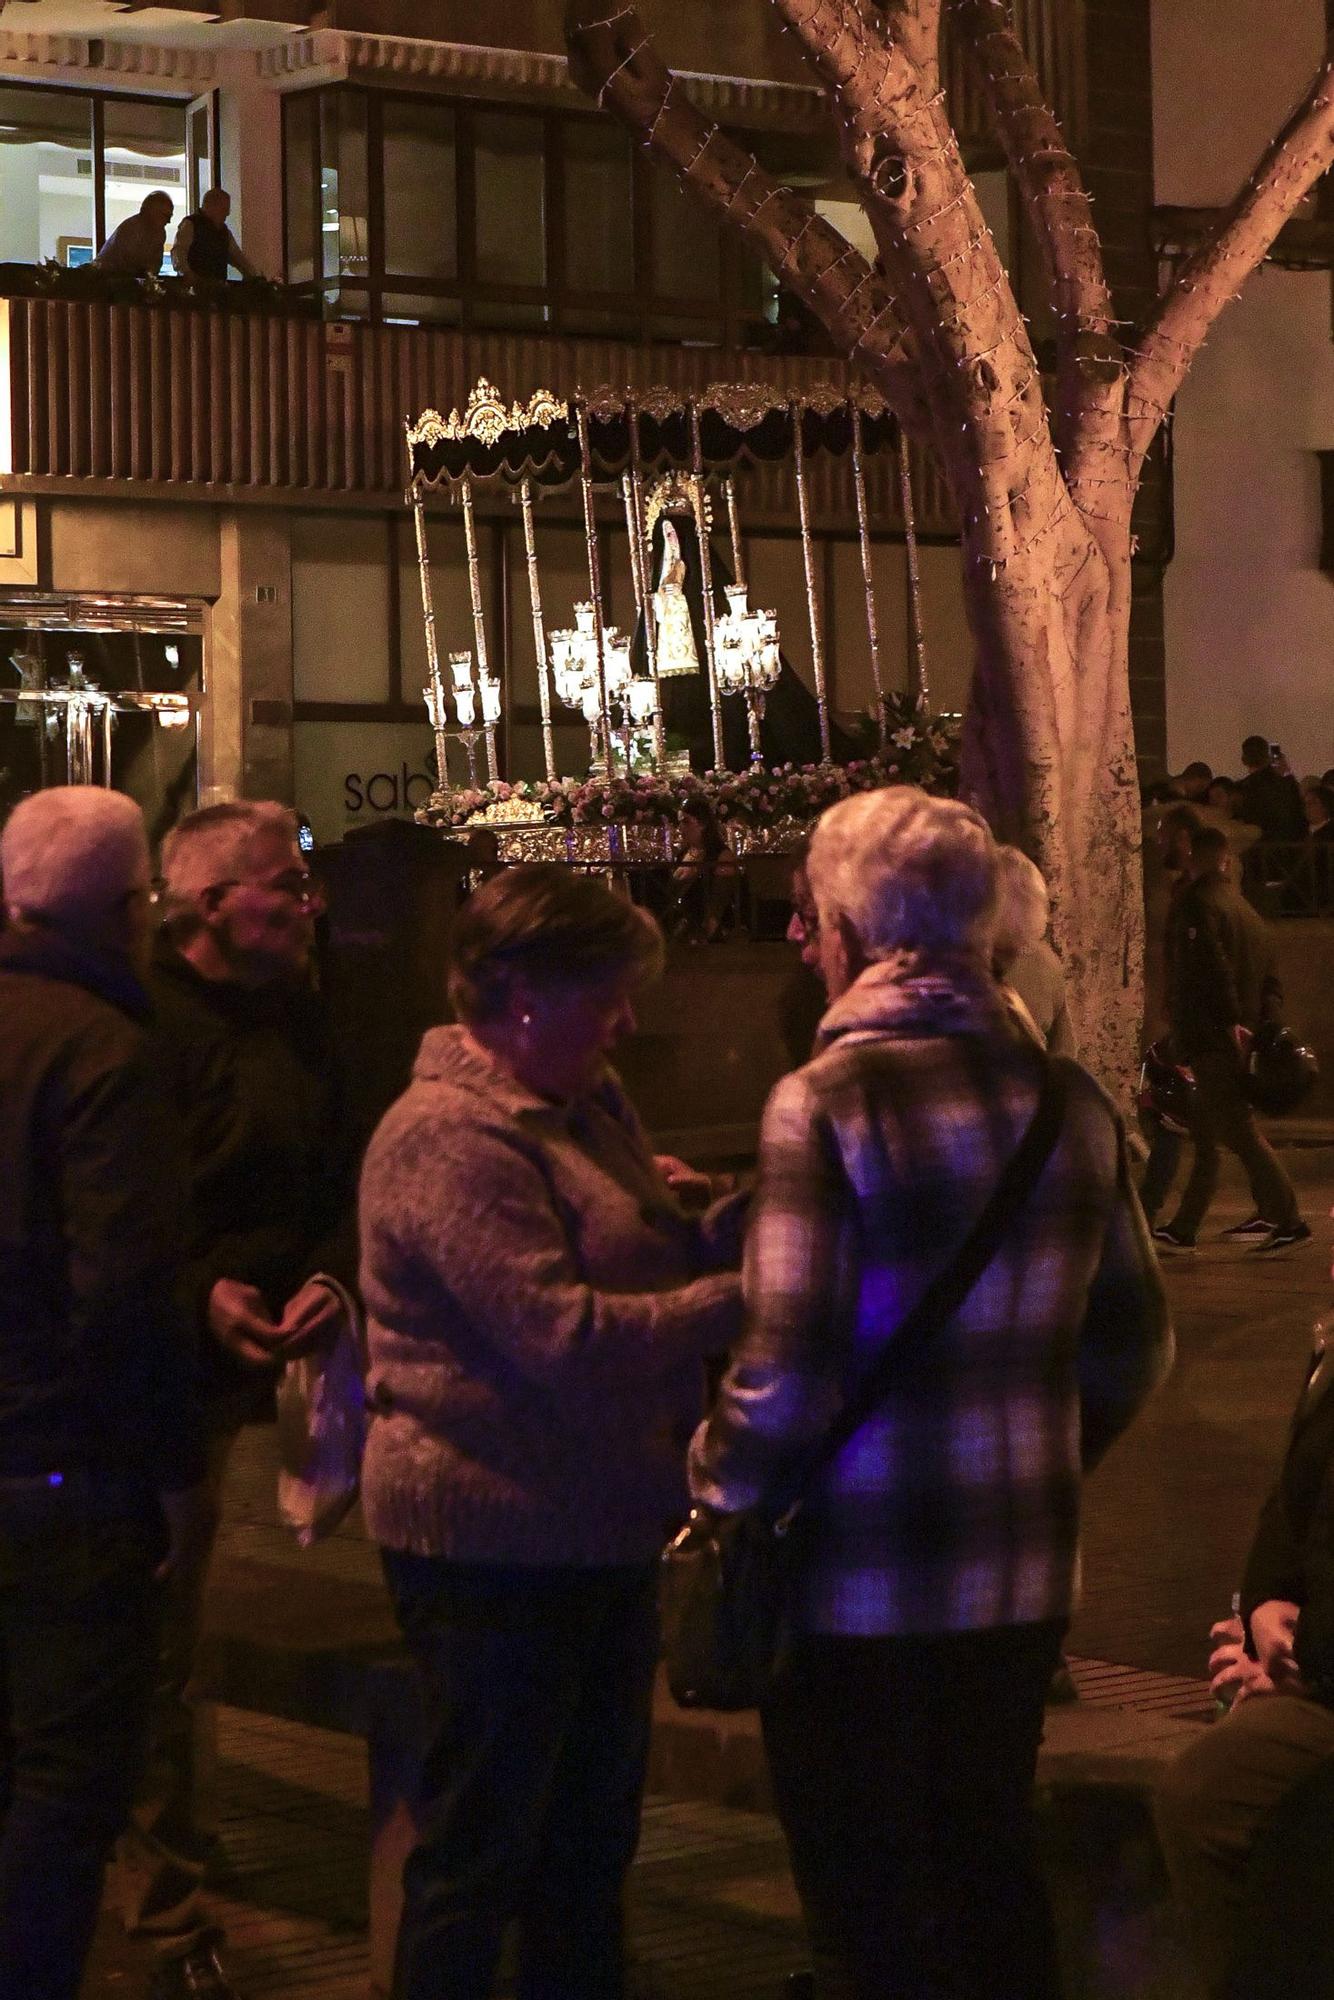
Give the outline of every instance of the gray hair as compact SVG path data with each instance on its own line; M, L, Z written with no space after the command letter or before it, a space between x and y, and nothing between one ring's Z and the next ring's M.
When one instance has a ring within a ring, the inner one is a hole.
M816 826L808 861L808 875L822 925L844 918L870 960L883 959L904 948L933 951L990 950L997 895L996 847L988 826L971 807L902 786L857 795L830 808Z
M161 859L164 922L176 936L200 923L198 900L206 891L227 882L248 879L256 847L276 836L285 842L296 842L297 822L292 809L273 801L228 801L200 809L182 819L164 840Z
M78 928L96 924L114 912L132 890L148 885L148 843L141 809L126 795L99 787L59 786L35 793L17 804L0 834L0 864L6 904L16 920L31 919Z
M1018 848L1000 845L997 852L999 898L994 949L995 958L1003 966L1042 941L1046 934L1050 920L1050 898L1046 881L1035 863Z

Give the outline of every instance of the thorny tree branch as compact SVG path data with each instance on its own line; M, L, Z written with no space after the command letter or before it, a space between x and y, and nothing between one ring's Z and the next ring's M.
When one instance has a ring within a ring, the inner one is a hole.
M965 521L966 540L972 559L1003 564L1051 533L1072 510L1057 461L1037 363L1009 281L981 211L938 89L928 89L926 79L938 76L940 9L935 0L903 0L883 17L851 0L771 0L833 96L843 124L844 154L876 236L881 262L915 339L931 392L940 450ZM925 63L926 77L909 56L910 46Z
M1221 310L1260 263L1295 207L1334 160L1334 62L1328 49L1326 60L1300 104L1267 149L1247 183L1181 269L1146 330L1131 371L1127 399L1133 445L1131 473L1136 476L1160 423Z
M885 10L891 36L898 41L918 72L924 90L929 97L935 95L940 85L940 63L939 59L942 0L894 0Z
M1008 0L948 0L951 24L957 29L984 93L996 129L1046 261L1058 329L1057 439L1074 474L1082 424L1095 414L1119 411L1125 367L1104 272L1101 245L1080 171L1044 98L1038 76L1012 26Z
M932 439L932 419L918 367L887 283L810 204L777 182L745 150L700 113L658 56L633 7L607 8L607 0L570 0L565 25L573 79L674 166L683 182L738 226L817 316L852 359L864 361L908 432L920 440Z

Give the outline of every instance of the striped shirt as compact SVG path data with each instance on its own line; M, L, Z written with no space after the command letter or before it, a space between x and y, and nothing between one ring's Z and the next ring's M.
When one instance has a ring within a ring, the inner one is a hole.
M1128 1423L1171 1364L1171 1335L1154 1254L1129 1178L1124 1128L1109 1098L1076 1063L1062 1061L1069 1085L1061 1137L1025 1207L975 1288L813 1488L801 1519L794 1620L806 1630L851 1635L946 1632L1065 1617L1075 1604L1080 1476ZM855 1383L924 1289L961 1246L1035 1111L1043 1060L1009 1015L984 968L971 960L929 964L905 954L869 968L825 1015L812 1062L777 1085L766 1109L744 1275L747 1327L713 1413L693 1442L691 1468L694 1497L726 1512L782 1498Z

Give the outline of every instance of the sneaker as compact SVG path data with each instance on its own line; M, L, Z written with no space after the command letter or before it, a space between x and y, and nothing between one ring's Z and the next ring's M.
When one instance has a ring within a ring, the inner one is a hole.
M1080 1700L1079 1690L1067 1660L1063 1657L1055 1670L1044 1700L1047 1706L1058 1706L1076 1703Z
M1283 1250L1310 1241L1312 1234L1310 1227L1300 1220L1288 1227L1273 1230L1266 1240L1255 1245L1252 1254L1261 1255Z
M216 1951L212 1946L202 1946L177 1959L162 1963L155 1972L149 1991L149 2000L242 2000L242 1996L229 1980L224 1972Z
M1276 1225L1265 1219L1258 1212L1246 1220L1223 1229L1220 1233L1223 1240L1234 1240L1252 1237L1266 1237L1274 1232Z
M1170 1251L1186 1252L1196 1250L1195 1238L1184 1235L1171 1225L1162 1225L1152 1229L1152 1238L1160 1247Z

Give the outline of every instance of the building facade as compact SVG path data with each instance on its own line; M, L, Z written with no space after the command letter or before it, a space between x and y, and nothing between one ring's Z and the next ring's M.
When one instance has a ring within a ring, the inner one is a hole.
M850 377L782 288L576 92L565 71L556 0L341 0L312 12L287 0L236 0L216 20L198 8L121 13L104 0L13 0L0 11L0 693L27 669L58 679L72 655L103 688L189 691L198 731L172 731L126 712L111 741L115 777L166 820L188 799L261 794L295 799L324 840L426 796L425 651L412 524L404 506L403 419L460 405L483 375L505 395L763 380L794 396ZM1019 14L1092 181L1122 311L1133 318L1152 292L1148 0L1024 0ZM846 227L857 227L824 105L763 5L676 0L660 10L662 47L717 117ZM80 269L151 188L171 193L179 219L215 181L234 195L233 228L275 290L234 286L220 299L80 293ZM481 493L480 569L492 654L505 682L507 773L540 773L537 680L520 523L508 493ZM834 710L865 711L874 692L853 494L846 467L813 466L817 592ZM777 609L792 665L810 677L807 605L790 475L766 470L738 482L752 596ZM970 668L953 515L937 475L915 466L925 637L935 705L962 707ZM1163 757L1161 587L1167 497L1160 481L1146 497L1133 673L1146 764ZM908 591L898 479L888 464L872 470L874 568L887 682L907 685ZM1042 332L1029 252L977 106L955 78L956 114L988 213ZM537 526L547 603L563 623L588 582L575 496L544 497ZM443 499L432 510L429 538L442 636L466 641L471 620L460 519ZM61 747L30 705L0 704L0 766L11 789L60 772ZM601 527L609 614L624 624L632 609L625 536L611 495ZM557 733L564 768L579 769L586 733L575 715Z

